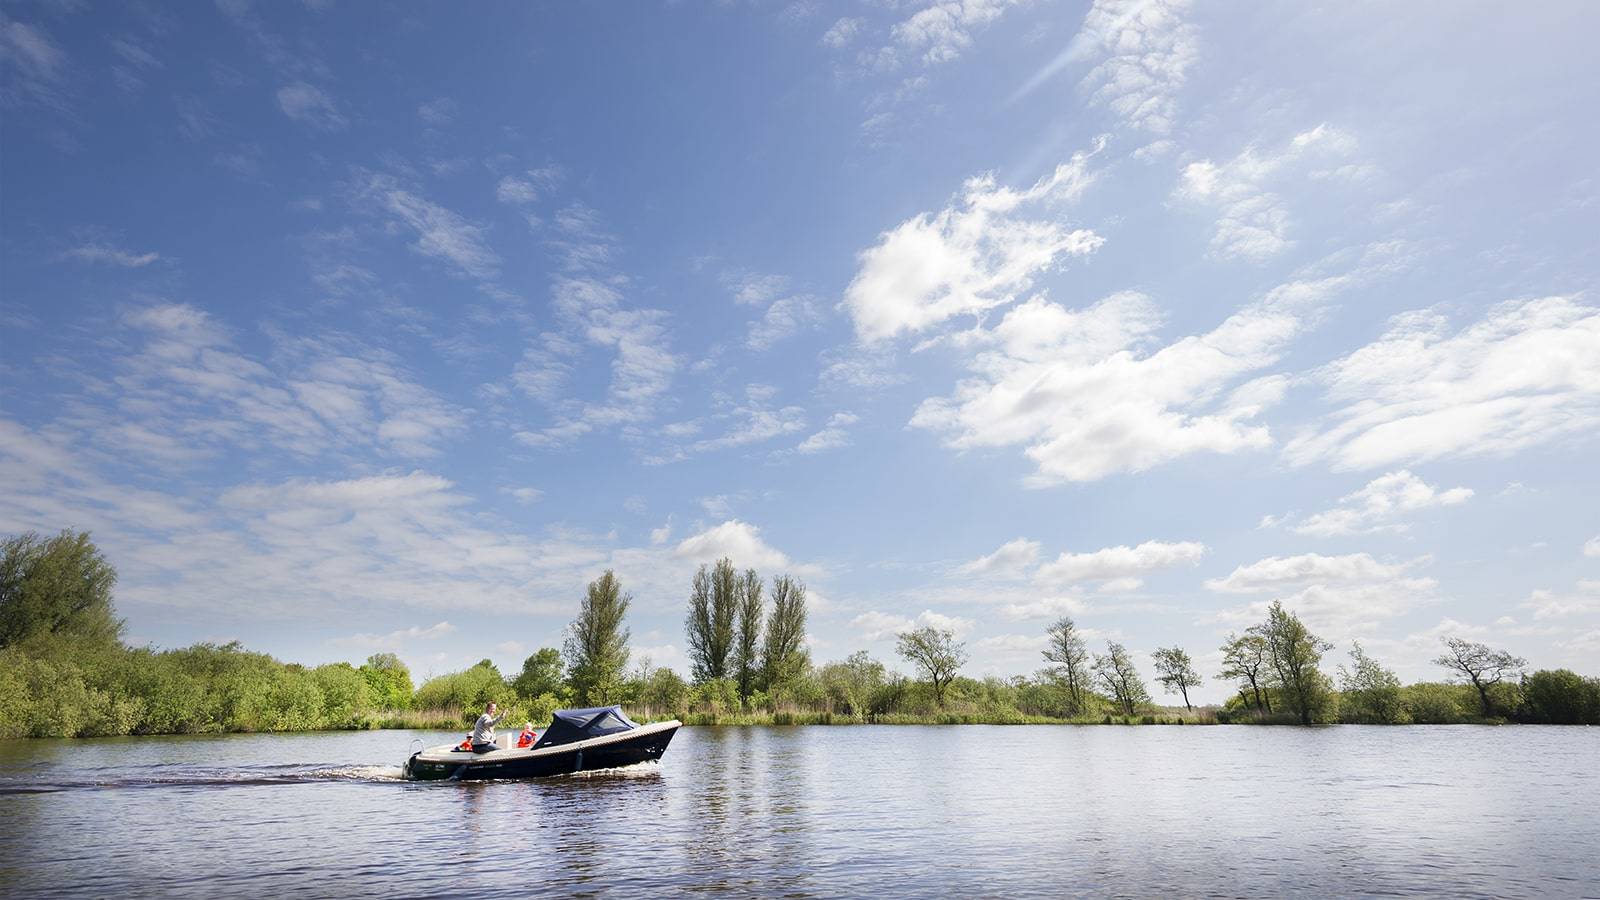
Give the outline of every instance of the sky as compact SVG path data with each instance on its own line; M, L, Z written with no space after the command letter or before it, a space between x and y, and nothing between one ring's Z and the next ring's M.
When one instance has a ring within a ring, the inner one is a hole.
M221 3L0 4L0 534L85 528L116 567L128 641L162 647L231 640L305 664L398 652L420 678L492 658L505 672L562 637L588 582L610 567L630 592L633 657L687 671L682 624L693 570L717 558L807 582L814 661L866 650L893 664L894 634L915 624L949 628L968 644L970 676L1033 673L1051 620L1071 614L1097 650L1122 641L1150 675L1149 652L1176 644L1214 676L1221 642L1280 600L1332 643L1330 674L1355 641L1406 679L1434 678L1441 637L1480 639L1547 666L1600 673L1600 114L1600 6L1591 3L1193 4L1176 0L545 4Z

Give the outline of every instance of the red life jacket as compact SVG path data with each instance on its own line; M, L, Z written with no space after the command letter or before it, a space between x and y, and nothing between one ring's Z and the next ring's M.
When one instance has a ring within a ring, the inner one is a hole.
M524 730L519 736L516 746L520 748L530 747L533 743L537 736L536 732Z
M470 736L458 746L459 750L471 750L471 740Z

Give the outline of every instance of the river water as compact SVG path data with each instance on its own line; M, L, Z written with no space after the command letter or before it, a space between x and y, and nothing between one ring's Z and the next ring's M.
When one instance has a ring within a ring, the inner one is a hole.
M0 895L219 896L527 897L571 893L643 896L689 892L810 896L1048 895L1317 896L1390 895L1600 897L1600 729L1543 727L877 727L683 728L660 764L521 783L408 783L397 780L411 738L444 744L456 733L384 732L0 742Z

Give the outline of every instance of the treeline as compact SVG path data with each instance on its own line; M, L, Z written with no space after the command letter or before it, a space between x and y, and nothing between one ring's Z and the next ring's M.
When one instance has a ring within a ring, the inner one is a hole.
M1323 670L1330 646L1279 604L1272 604L1264 621L1225 641L1219 677L1237 690L1223 706L1194 707L1189 693L1204 682L1187 651L1174 646L1153 651L1154 684L1182 706L1158 706L1127 647L1114 641L1094 653L1070 617L1050 624L1041 669L1028 676L972 678L960 674L969 654L953 633L926 626L897 635L896 650L913 674L896 672L863 651L827 664L813 664L806 647L806 586L786 574L767 580L726 560L699 569L689 586L685 630L690 676L632 658L626 615L632 600L610 570L589 584L561 648L543 647L507 676L489 660L418 684L394 654L376 654L362 664L291 665L233 643L161 651L125 646L111 600L116 573L84 533L65 532L47 539L30 533L5 541L0 562L0 738L407 727L461 728L491 699L511 711L509 721L543 723L555 708L623 703L640 719L680 718L690 723L937 723L984 722L1384 724L1507 721L1600 725L1600 681L1562 669L1526 672L1526 661L1486 645L1450 638L1437 661L1451 681L1406 685L1358 646L1332 676Z

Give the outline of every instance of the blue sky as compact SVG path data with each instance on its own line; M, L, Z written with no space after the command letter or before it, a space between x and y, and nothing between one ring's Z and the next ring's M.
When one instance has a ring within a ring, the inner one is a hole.
M814 658L892 654L893 633L914 622L954 628L970 643L970 674L1032 672L1054 615L1141 653L1178 643L1214 672L1217 644L1280 598L1345 651L1353 639L1408 678L1425 677L1442 634L1488 639L1545 664L1593 669L1600 647L1600 359L1597 27L1593 4L1341 4L1323 8L1170 2L725 3L459 7L231 1L205 5L23 3L0 6L0 532L89 528L121 572L118 600L131 640L164 646L235 638L289 660L317 662L395 649L422 675L556 645L586 582L612 566L633 592L634 653L684 670L682 618L691 571L718 556L810 584Z

